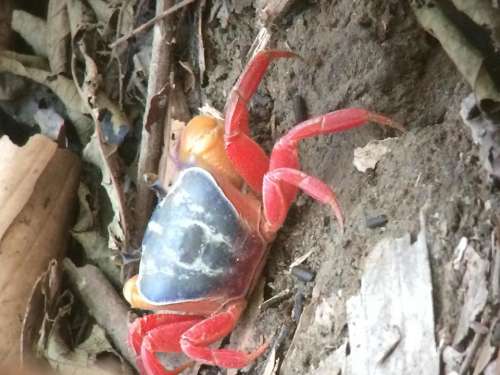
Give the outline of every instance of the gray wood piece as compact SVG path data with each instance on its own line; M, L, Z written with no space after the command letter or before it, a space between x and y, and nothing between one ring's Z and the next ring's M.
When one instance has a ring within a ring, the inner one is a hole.
M422 229L415 243L411 243L410 234L398 239L385 239L379 242L367 257L359 294L350 298L347 303L347 310L351 353L350 357L351 375L424 374L428 375L439 374L439 356L436 348L431 276L425 230ZM423 228L424 224L421 218Z

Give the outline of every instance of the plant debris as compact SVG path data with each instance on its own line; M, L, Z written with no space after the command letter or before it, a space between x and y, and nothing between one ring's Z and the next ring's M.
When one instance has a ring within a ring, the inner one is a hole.
M424 374L439 374L439 358L434 337L435 332L432 293L432 283L426 237L425 221L422 212L420 232L415 243L411 243L410 234L398 239L386 238L378 243L367 257L359 294L350 298L347 302L347 310L351 353L349 357L352 374L380 373L385 374L419 373Z

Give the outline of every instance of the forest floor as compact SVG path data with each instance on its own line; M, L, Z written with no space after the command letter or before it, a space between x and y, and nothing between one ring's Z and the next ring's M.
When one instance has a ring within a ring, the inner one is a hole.
M328 209L302 195L292 208L285 224L272 246L265 274L264 300L286 289L304 292L306 305L298 330L285 341L285 352L292 345L293 355L287 355L281 367L281 374L308 374L345 341L347 334L345 302L359 290L365 258L377 242L384 238L398 238L409 232L414 236L420 230L419 215L424 206L432 277L436 332L453 334L460 310L459 277L449 266L460 239L465 236L479 250L490 246L494 202L499 198L491 193L469 133L459 117L460 103L470 90L439 45L419 27L409 7L402 2L338 0L312 2L283 19L274 32L271 47L291 49L304 59L280 60L272 65L251 104L251 128L255 138L269 150L279 137L295 125L294 104L298 95L304 99L310 116L348 107L361 107L387 115L403 124L407 132L400 134L371 125L335 135L319 137L301 142L300 153L303 170L320 177L335 189L346 219L345 233L341 234ZM221 110L227 95L245 63L245 56L257 32L252 1L245 5L231 13L226 27L209 27L206 34L207 81L203 91L204 100ZM390 149L372 170L362 173L353 167L354 150L374 140L389 138L384 144ZM265 336L277 331L286 322L290 322L294 299L290 299L259 314L257 331ZM289 263L312 250L304 265L318 274L313 282L302 283L288 273ZM367 227L365 219L384 214L388 221L384 227L373 229ZM329 320L318 319L318 310L323 303L331 303ZM262 362L250 372L262 373Z

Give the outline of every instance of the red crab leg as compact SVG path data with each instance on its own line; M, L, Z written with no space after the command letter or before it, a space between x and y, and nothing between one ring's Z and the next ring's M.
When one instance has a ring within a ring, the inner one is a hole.
M263 191L263 197L264 213L266 220L265 232L274 233L279 229L285 220L289 204L282 189L281 182L291 185L295 189L299 188L313 198L322 203L330 205L339 223L341 233L343 230L343 215L339 204L334 193L330 187L320 180L296 169L288 168L279 168L267 173L264 178Z
M224 311L213 315L189 329L188 331L183 334L180 341L182 350L186 355L196 361L225 368L242 368L246 366L263 353L267 349L267 344L264 344L251 353L246 353L235 350L225 349L213 349L208 346L229 334L234 328L245 306L246 302L240 301L232 304Z
M238 172L253 191L259 194L261 193L263 176L268 170L269 162L269 158L258 144L250 138L249 133L247 104L257 88L270 63L274 59L279 58L296 57L297 55L289 51L271 50L266 50L256 54L254 58L249 62L229 96L225 111L225 133L224 138L226 151L229 158Z
M264 226L267 233L274 233L282 224L299 188L321 202L331 204L342 230L342 215L334 193L329 187L319 180L298 171L299 165L297 145L300 140L318 135L333 133L359 127L370 121L382 125L404 130L399 124L384 116L358 108L353 108L332 112L304 121L293 128L275 144L271 155L269 173L264 177L263 194L264 211L266 222Z
M175 375L191 365L190 363L181 366L173 370L166 370L156 357L155 352L182 352L179 341L182 334L191 327L202 320L202 317L170 314L151 314L135 320L131 326L129 332L129 343L137 356L137 364L141 374L154 375Z

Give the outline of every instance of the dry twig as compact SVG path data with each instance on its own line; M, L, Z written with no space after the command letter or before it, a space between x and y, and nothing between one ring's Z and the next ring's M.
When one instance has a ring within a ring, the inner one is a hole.
M78 293L80 297L98 323L107 333L115 346L123 356L131 364L135 366L135 356L128 345L128 308L112 286L98 268L91 265L87 265L83 267L76 267L69 259L65 259L63 264L71 283Z
M118 39L110 45L110 48L113 48L130 38L151 27L156 23L162 20L172 14L176 12L186 6L194 2L196 0L184 0L177 4L172 6L165 10L161 13L137 28L130 33Z
M148 88L139 155L138 168L138 188L135 207L135 216L136 232L134 238L134 246L138 245L151 213L154 201L152 193L141 177L147 173L157 173L162 151L164 130L168 132L168 129L164 129L166 115L167 101L169 94L172 50L171 46L174 36L173 20L169 18L163 23L157 24L154 31ZM171 9L174 0L164 0L157 3L157 14L164 16L164 9Z

